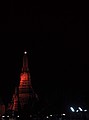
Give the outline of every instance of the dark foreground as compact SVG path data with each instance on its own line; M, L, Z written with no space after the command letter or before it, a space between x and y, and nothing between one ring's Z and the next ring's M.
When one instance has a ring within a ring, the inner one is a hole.
M89 120L89 116L88 113L82 114L83 113L71 114L67 115L63 113L64 114L43 114L45 115L41 114L43 115L39 114L35 114L31 115L33 114L27 115L25 117L24 113L23 115L11 116L7 115L6 117L5 115L1 116L0 120Z

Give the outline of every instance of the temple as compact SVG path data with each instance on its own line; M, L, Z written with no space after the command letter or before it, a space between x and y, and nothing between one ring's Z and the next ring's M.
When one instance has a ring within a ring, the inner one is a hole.
M27 110L27 107L30 103L31 101L31 104L34 97L35 99L36 95L32 87L31 81L30 70L29 72L28 61L27 53L25 50L23 57L23 63L22 70L20 76L19 92L19 95L18 93L19 97L20 108L23 112L23 110ZM30 107L29 110L31 107L32 105L28 106Z
M30 113L34 111L35 110L34 108L35 104L38 100L38 96L37 95L34 91L32 86L31 81L30 71L28 65L28 60L27 53L25 50L23 57L23 62L21 71L20 76L19 86L17 86L15 87L15 91L12 97L12 99L11 103L8 104L7 112L9 109L9 111L13 111L11 112L15 114L16 113L20 114L19 113L23 114L22 113L26 114L24 113Z

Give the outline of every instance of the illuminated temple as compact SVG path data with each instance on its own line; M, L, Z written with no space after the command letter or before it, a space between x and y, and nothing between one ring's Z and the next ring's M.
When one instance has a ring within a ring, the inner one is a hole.
M22 71L20 75L20 79L19 90L19 97L20 109L22 110L26 110L28 105L30 104L29 108L30 107L31 107L33 103L32 99L33 101L33 97L34 98L37 96L34 91L32 87L31 80L30 72L28 67L28 63L27 52L24 52L23 60L23 64Z
M31 112L33 109L36 102L37 100L38 102L38 97L36 93L34 91L32 87L31 81L30 70L29 72L28 61L27 52L24 52L23 59L23 64L20 76L19 86L15 88L15 91L13 95L11 103L10 102L8 106L8 110L10 110L16 112L20 112L24 113L28 111L29 112Z

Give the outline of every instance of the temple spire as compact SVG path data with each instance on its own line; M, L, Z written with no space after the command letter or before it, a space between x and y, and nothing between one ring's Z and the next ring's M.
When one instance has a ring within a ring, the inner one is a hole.
M27 52L25 51L24 50L23 62L22 72L26 72L29 71L28 64Z

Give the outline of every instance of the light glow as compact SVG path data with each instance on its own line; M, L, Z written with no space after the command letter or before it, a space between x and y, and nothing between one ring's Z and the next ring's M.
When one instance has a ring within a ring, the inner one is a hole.
M79 110L76 110L77 113Z
M86 110L85 108L84 112L88 111Z
M24 53L25 54L27 54L26 50Z
M49 118L47 115L46 118Z
M29 116L32 117L32 115Z
M64 112L62 115L65 116Z
M20 115L16 116L19 117L19 116Z
M79 107L77 108L81 111L83 111L81 107Z
M74 112L75 112L74 108L72 107L70 107L71 111Z

